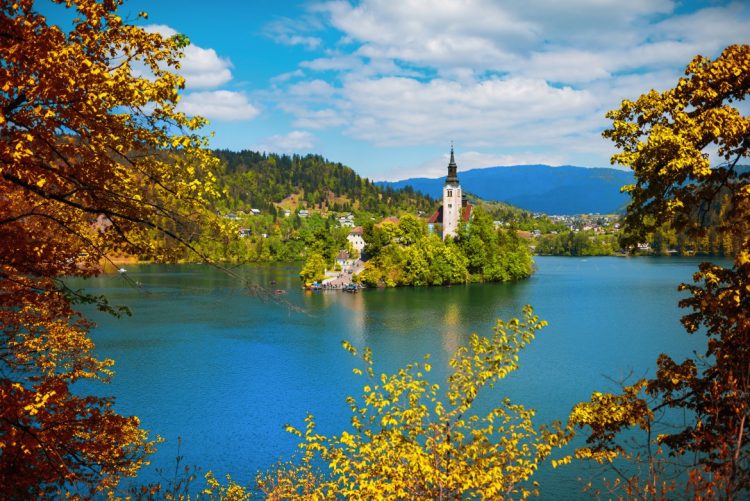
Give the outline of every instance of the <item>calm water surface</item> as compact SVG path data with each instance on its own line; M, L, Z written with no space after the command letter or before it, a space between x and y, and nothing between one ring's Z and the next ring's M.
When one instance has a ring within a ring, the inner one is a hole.
M98 356L115 359L116 376L109 386L92 388L99 393L114 395L119 413L139 415L145 428L167 439L153 459L153 466L173 467L179 435L186 463L213 470L219 476L229 473L240 482L250 481L257 471L293 453L295 441L281 429L286 422L301 426L307 412L315 414L320 432L333 434L348 427L349 416L345 396L358 393L363 381L350 372L355 360L339 346L342 340L374 348L377 371L391 371L430 352L436 379L445 374L448 359L472 332L489 334L497 318L518 317L524 304L532 304L537 314L550 323L521 355L521 369L496 387L496 394L537 409L537 423L566 418L572 406L597 390L615 390L611 379L651 374L656 357L663 352L679 358L703 347L702 337L685 335L679 323L677 283L690 280L700 258L572 258L536 257L538 271L531 279L517 283L368 291L355 295L338 292L308 293L298 290L297 264L242 268L238 271L250 282L288 290L285 299L305 312L261 300L244 289L242 281L207 266L129 266L128 277L143 284L138 289L119 276L107 276L77 283L133 309L133 317L116 319L92 313L99 326L92 332ZM556 470L545 467L534 478L542 483L543 499L580 499L580 478L588 473L573 466ZM141 480L154 480L156 475L151 467L141 473Z

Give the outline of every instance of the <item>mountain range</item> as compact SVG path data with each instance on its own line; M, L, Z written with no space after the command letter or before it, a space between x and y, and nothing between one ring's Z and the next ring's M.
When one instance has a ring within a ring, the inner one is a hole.
M632 172L610 168L590 168L571 166L554 167L547 165L516 165L482 168L459 172L458 177L464 191L486 200L505 202L529 211L560 215L567 215L587 213L599 213L604 214L622 212L629 201L628 195L619 191L623 185L635 183ZM381 186L399 189L409 186L418 192L440 199L445 178L413 178L392 182L385 181L376 183Z

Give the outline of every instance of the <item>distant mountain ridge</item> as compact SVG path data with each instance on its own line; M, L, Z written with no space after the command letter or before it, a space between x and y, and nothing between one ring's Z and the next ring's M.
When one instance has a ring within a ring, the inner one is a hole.
M528 165L502 166L474 169L457 173L463 190L486 200L501 201L530 211L551 214L566 215L588 213L613 213L623 211L629 200L628 195L619 191L623 185L635 183L632 172L608 168L589 168L573 166L554 167L547 165ZM442 197L442 189L445 177L433 179L429 178L413 178L392 182L379 182L375 184L396 189L411 186L414 190L438 199Z

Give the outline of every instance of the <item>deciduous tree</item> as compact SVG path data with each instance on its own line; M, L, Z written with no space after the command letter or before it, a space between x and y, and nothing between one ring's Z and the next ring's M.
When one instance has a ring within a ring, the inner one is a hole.
M591 428L590 445L578 454L605 461L628 453L622 442L622 431L637 425L652 433L654 412L664 409L684 411L688 422L654 438L673 456L695 459L685 475L696 497L703 499L746 497L750 491L750 447L747 434L750 415L750 169L743 165L750 155L750 119L736 103L744 100L750 91L750 45L734 45L726 48L716 60L698 56L690 63L675 87L663 92L651 91L634 101L624 100L620 108L609 113L613 126L603 134L621 148L612 161L633 168L637 184L625 188L633 195L625 221L627 233L636 242L647 232L667 223L697 239L706 234L706 218L709 208L719 200L727 207L719 213L718 228L739 243L731 268L703 262L694 276L694 284L680 286L691 294L679 304L693 311L681 319L688 333L703 333L707 339L706 352L679 363L663 353L657 360L656 377L633 384L621 395L595 394L590 402L578 405L571 416L573 423ZM624 485L655 485L629 477ZM654 488L639 492L656 498Z
M325 277L326 264L325 260L319 252L313 252L308 257L300 273L300 278L306 287L316 282L322 281Z
M477 412L474 405L477 399L518 367L518 354L546 323L534 316L530 307L525 307L523 320L498 321L491 338L472 334L468 346L459 348L451 360L446 394L440 395L440 385L429 382L428 375L432 368L428 360L411 364L393 374L375 374L371 352L367 349L362 353L363 369L355 368L355 372L367 379L361 399L347 398L352 412L352 429L330 437L317 434L313 416L308 416L305 430L287 427L302 440L303 458L299 464L286 464L258 478L259 489L270 499L291 499L303 496L307 499L352 499L457 500L469 497L481 499L524 499L538 491L537 486L529 480L539 465L554 449L567 443L571 434L557 423L535 427L533 423L534 411L504 398L485 414ZM315 457L320 457L328 468L324 471L315 470ZM358 350L344 342L346 349L356 356Z
M11 498L43 497L60 490L100 490L114 486L122 475L133 475L154 446L135 417L123 417L112 411L112 399L73 394L71 384L81 379L108 380L112 361L95 359L87 332L91 324L74 312L73 303L92 302L115 313L105 300L67 289L60 276L98 274L101 260L116 252L168 260L182 255L204 231L219 236L226 230L208 208L207 200L217 194L210 171L215 164L204 148L205 140L195 132L205 121L188 117L175 110L183 80L175 74L186 38L179 36L167 39L125 22L116 14L119 0L82 0L56 1L76 10L72 27L66 31L47 22L31 0L0 4L0 327L0 493Z

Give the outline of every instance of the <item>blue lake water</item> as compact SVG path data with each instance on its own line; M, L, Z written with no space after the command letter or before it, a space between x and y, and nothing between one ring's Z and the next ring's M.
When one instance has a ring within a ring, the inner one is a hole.
M538 271L528 280L510 284L484 284L438 288L371 289L355 295L335 291L310 293L299 290L298 265L245 267L234 270L249 282L289 291L283 298L296 308L266 301L246 289L242 280L205 265L152 265L128 266L128 277L143 285L137 288L117 274L74 283L132 308L133 317L118 319L92 313L99 326L92 332L98 356L114 358L116 375L110 385L85 389L115 396L118 412L140 416L143 426L166 440L139 479L155 480L154 467L173 467L179 435L186 463L213 470L219 477L229 472L238 482L251 482L256 473L294 452L295 440L281 429L286 422L301 426L307 413L314 413L321 433L335 433L348 428L349 416L345 396L359 394L363 380L350 373L355 361L341 347L341 340L373 348L377 371L391 371L430 352L437 383L446 373L448 359L472 332L489 334L497 318L518 317L524 304L533 304L536 313L550 324L520 356L521 367L493 390L497 397L505 396L537 410L537 423L566 419L571 407L597 390L616 390L613 379L652 374L657 356L663 352L679 359L705 347L702 336L687 336L679 323L677 284L690 280L700 258L572 258L536 257ZM575 499L581 497L581 477L587 475L577 465L553 470L545 465L534 478L542 484L542 499Z

